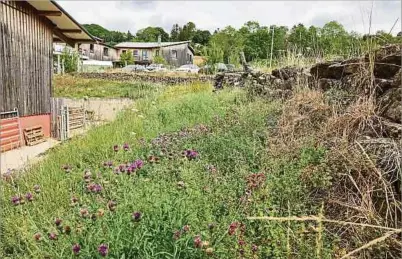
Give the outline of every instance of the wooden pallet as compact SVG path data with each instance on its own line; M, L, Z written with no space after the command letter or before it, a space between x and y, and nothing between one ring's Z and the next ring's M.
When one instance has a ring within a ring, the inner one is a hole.
M69 119L69 129L74 129L84 127L85 123L85 109L80 107L68 107L68 110L69 114L68 113Z
M24 130L24 135L26 143L28 146L32 146L43 142L47 140L44 137L42 126L39 125L37 126L26 128Z

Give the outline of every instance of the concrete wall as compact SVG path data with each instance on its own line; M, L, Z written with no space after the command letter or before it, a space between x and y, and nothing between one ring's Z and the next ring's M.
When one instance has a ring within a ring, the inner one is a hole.
M94 112L94 121L110 121L114 120L119 112L129 107L134 104L133 100L125 98L108 99L102 98L90 98L86 100L82 99L76 99L64 98L64 105L75 107L84 107L86 110Z

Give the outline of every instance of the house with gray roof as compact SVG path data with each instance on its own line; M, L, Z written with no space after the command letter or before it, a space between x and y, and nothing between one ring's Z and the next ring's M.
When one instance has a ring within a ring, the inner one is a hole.
M160 56L164 58L169 65L177 67L187 64L193 64L194 50L190 45L190 41L172 42L163 42L160 41L156 42L123 42L118 44L114 46L117 50L118 56L128 51L132 52L133 57L136 64L148 65L152 63L155 57Z

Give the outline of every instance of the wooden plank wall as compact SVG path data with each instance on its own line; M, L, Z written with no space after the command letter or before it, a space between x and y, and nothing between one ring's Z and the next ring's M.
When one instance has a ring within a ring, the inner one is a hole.
M26 2L17 2L0 0L0 111L9 111L17 107L21 116L50 113L50 99L52 92L51 84L52 72L52 30L47 19L36 14L36 10Z
M64 105L64 99L62 98L51 98L51 111L52 109L51 118L51 137L55 138L56 139L60 139L60 126L61 114L61 110Z

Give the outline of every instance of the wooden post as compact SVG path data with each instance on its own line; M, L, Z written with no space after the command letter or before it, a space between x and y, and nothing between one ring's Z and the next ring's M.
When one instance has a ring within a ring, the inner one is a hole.
M241 64L242 64L244 69L246 73L250 73L252 70L248 64L247 64L243 50L241 53L240 51L240 56Z
M274 35L275 27L272 28L272 33L271 46L270 61L270 71L272 68L272 63L273 49Z

